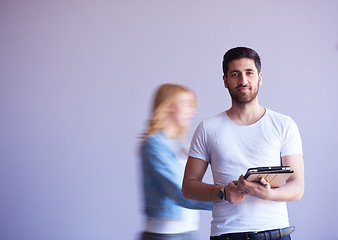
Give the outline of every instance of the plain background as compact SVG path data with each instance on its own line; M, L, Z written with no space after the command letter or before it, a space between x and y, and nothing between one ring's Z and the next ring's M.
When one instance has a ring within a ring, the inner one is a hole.
M306 191L302 201L288 203L291 224L297 225L292 239L321 239L328 240L337 239L336 226L338 189L336 184L338 135L337 123L338 43L338 2L333 0L303 1L158 1L60 0L56 1L36 0L27 1L0 0L0 240L81 240L136 239L143 227L142 194L140 183L138 148L139 142L137 138L144 129L149 116L153 93L160 84L169 82L187 85L198 95L200 104L189 137L199 122L230 107L230 99L222 81L221 61L226 50L238 46L247 46L256 49L262 58L263 83L258 97L263 106L290 116L297 122L302 136L306 171ZM210 213L203 211L199 239L209 239Z

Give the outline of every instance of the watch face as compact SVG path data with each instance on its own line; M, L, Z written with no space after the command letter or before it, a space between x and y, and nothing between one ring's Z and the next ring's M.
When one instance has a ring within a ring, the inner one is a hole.
M224 199L224 193L221 189L218 194L220 199L222 199L220 200Z

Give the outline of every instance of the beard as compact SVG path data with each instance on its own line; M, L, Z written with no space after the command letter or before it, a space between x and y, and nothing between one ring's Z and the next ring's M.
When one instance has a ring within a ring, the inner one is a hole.
M239 85L239 86L235 88L228 88L229 93L231 97L232 101L238 104L243 105L250 103L257 97L259 89L259 84L257 84L257 87L249 87L249 89L250 91L242 93L237 90L238 87L246 87L247 86Z

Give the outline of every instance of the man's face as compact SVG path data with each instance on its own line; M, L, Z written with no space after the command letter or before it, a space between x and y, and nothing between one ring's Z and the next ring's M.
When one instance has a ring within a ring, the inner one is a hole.
M262 82L262 74L258 72L253 59L245 58L236 60L232 61L228 64L228 68L227 77L223 76L225 87L228 89L232 99L235 103L242 104L246 104L252 102L257 96L259 88Z

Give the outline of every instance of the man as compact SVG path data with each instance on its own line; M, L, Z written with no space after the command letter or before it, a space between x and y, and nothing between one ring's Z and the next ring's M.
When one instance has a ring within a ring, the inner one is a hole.
M211 225L211 239L290 239L290 233L295 229L289 226L288 215L286 205L287 201L298 200L302 198L304 190L304 168L301 139L296 123L289 117L263 107L259 104L257 94L262 82L261 64L259 55L253 49L242 47L229 49L224 56L223 62L224 84L231 96L232 104L230 109L200 123L194 134L191 145L183 183L183 194L186 198L201 201L214 201L213 218ZM295 172L280 188L272 188L265 179L261 178L260 182L250 182L244 179L243 175L249 167L280 166L290 166ZM202 180L207 168L210 163L214 181L214 185L203 183Z

